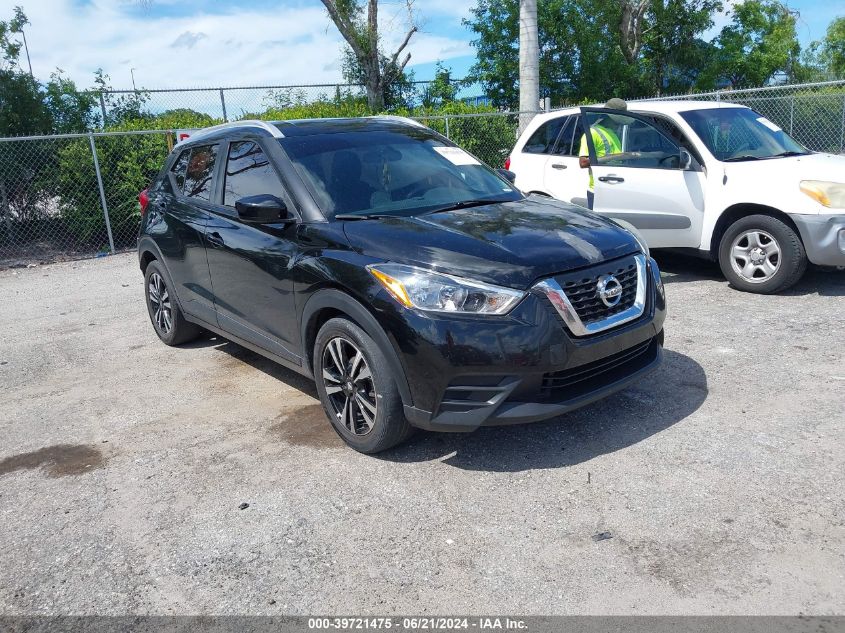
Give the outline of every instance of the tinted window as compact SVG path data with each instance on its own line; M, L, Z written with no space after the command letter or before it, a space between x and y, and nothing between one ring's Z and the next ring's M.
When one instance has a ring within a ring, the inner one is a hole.
M191 150L187 149L182 152L179 156L171 169L171 177L173 185L176 191L182 191L184 186L185 176L190 156Z
M183 192L187 197L210 201L211 186L217 152L217 145L212 146L201 146L192 148L184 179Z
M569 117L558 117L541 125L531 136L526 143L522 151L528 153L551 153L555 142L564 124L568 121Z
M580 138L582 135L580 116L571 116L568 120L562 131L555 150L555 155L574 156L578 154Z
M366 129L366 124L361 124L362 131L317 134L285 137L279 141L308 187L314 199L326 215L364 211L378 214L410 216L467 202L520 200L523 196L506 181L465 151L446 142L428 130L407 126L391 126L386 129Z
M234 207L237 200L247 196L266 194L271 194L283 199L283 187L276 173L265 154L259 145L250 141L231 143L229 150L225 178L224 201L225 206Z

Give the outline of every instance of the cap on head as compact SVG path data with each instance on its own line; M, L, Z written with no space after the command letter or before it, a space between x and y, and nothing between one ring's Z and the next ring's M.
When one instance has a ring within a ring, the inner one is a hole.
M620 110L627 110L627 103L623 99L619 98L611 98L606 102L605 107L609 109Z

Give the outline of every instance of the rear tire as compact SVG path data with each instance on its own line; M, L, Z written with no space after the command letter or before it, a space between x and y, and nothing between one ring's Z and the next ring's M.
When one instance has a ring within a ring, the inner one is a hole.
M344 318L333 318L324 324L317 335L314 347L313 364L316 385L321 402L334 429L349 446L359 452L370 454L386 450L407 439L414 430L405 418L401 397L384 354L370 336L354 323Z
M752 215L741 218L728 227L721 239L719 250L719 263L723 273L733 287L742 291L763 294L774 294L793 286L803 275L807 266L806 252L799 236L792 228L777 218L766 215Z
M162 266L156 261L149 263L145 272L145 298L149 316L154 329L161 341L170 346L176 346L194 340L201 334L202 330L199 326L186 320L179 307L178 303L169 286L169 277L165 273Z

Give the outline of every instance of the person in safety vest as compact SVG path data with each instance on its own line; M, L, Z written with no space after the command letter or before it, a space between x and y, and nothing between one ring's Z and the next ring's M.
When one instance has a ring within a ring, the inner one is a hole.
M622 153L622 145L618 135L611 125L612 121L612 114L599 118L590 128L593 143L597 158L609 155ZM586 134L581 137L579 153L579 167L589 169L589 182L587 195L588 207L593 210L594 202L594 179L589 160L589 152ZM624 100L617 98L612 98L605 104L606 108L614 110L627 110L627 105Z

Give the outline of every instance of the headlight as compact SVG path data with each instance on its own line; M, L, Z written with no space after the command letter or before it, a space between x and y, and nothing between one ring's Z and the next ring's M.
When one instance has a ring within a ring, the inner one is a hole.
M812 198L824 206L830 208L845 208L845 183L839 183L826 181L808 180L800 181L800 189L803 193Z
M394 298L405 307L434 312L489 314L501 315L507 313L525 294L516 290L494 286L410 266L397 264L385 263L369 265L367 269Z

